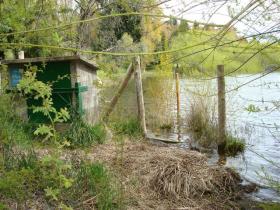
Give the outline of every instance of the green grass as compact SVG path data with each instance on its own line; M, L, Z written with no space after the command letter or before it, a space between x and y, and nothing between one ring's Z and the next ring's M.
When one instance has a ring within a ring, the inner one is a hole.
M24 206L25 201L29 199L33 200L39 195L47 201L50 206L58 206L62 204L69 206L75 206L79 204L81 197L85 200L95 197L96 199L95 204L97 209L119 209L119 196L119 189L116 183L118 183L111 173L106 168L102 163L82 163L71 168L71 163L67 163L55 156L45 156L42 160L37 160L34 164L35 168L26 167L18 168L7 171L6 169L0 173L0 197L5 200L9 200L17 203L21 206Z
M244 152L245 148L245 141L238 138L231 136L233 135L228 134L226 138L227 138L226 146L225 149L227 156L233 156L233 157L239 154L240 153Z
M12 146L4 143L2 153L3 155L1 161L2 159L2 166L3 164L5 170L11 170L18 169L18 170L23 168L30 169L34 169L36 166L37 159L38 159L33 149L27 149L29 150L15 148Z
M113 182L112 174L107 170L103 164L99 163L85 163L77 170L76 181L74 185L73 184L73 189L75 189L75 193L72 197L78 199L83 194L87 193L89 198L96 197L96 205L97 209L118 209L118 190L117 186Z
M115 132L119 135L126 135L132 137L137 137L141 136L142 132L142 130L138 119L134 118L129 118L131 119L117 121L112 123L112 126Z
M101 144L105 142L106 138L106 131L104 126L100 124L93 125L93 126L86 123L81 119L77 119L75 120L74 120L67 132L63 135L62 134L62 139L66 139L70 143L70 147L72 148L79 147L88 147L95 144Z
M9 210L9 209L5 204L1 203L0 204L0 210Z
M211 104L199 97L198 98L195 103L191 104L191 110L187 118L187 123L188 127L193 139L201 146L205 148L211 148L215 145L217 145L218 133L218 128L217 123L214 117L213 109L211 109ZM235 156L245 151L245 141L234 136L227 132L226 135L226 145L225 150L227 156Z
M212 111L209 105L199 98L198 100L194 102L191 106L191 109L189 114L187 117L187 125L193 139L194 140L204 147L210 147L216 142L217 138L217 126L215 121L211 113Z

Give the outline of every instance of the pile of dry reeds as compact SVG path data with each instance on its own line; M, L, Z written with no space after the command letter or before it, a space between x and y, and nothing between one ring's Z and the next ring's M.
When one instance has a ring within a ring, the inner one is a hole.
M188 155L184 158L170 158L163 161L159 159L154 163L158 165L157 166L150 180L151 187L160 195L166 197L176 199L181 199L183 198L188 199L201 197L204 195L220 195L224 194L228 196L237 193L240 180L239 176L231 170L223 167L222 168L216 167L218 166L212 167L207 165L206 158L203 156L193 155L193 158Z

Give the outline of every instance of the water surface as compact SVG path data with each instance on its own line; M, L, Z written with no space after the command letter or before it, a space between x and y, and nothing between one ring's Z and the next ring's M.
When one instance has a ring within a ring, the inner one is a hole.
M278 110L280 95L280 89L277 84L280 80L280 73L272 73L252 82L251 81L263 75L262 74L252 75L243 75L225 78L227 93L226 101L227 113L227 128L234 135L245 140L246 144L246 148L245 153L234 158L227 158L226 165L234 168L240 173L244 180L256 183L263 187L253 196L263 200L280 201L279 194L273 190L269 188L269 184L266 178L270 177L279 181L280 168L278 163L280 159L280 131L278 128L280 117L280 111ZM190 138L186 124L191 105L198 94L205 94L205 99L215 110L217 87L217 82L215 79L211 80L200 80L184 78L180 80L180 96L181 100L179 117L177 112L176 103L175 82L172 77L165 78L149 74L143 77L143 81L147 124L148 130L150 134L182 142L179 146L188 147ZM122 97L113 114L112 118L123 119L137 115L135 88L134 81L131 81L128 88ZM104 98L107 100L113 95L115 88L110 87L102 92ZM171 125L171 129L161 129L166 125ZM212 161L217 159L215 154L211 156ZM251 82L243 87L247 82Z

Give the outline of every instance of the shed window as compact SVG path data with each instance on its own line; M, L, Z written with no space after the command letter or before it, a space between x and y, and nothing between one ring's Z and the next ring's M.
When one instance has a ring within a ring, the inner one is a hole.
M22 77L21 70L17 68L12 68L10 71L10 86L12 87L16 87L19 82L20 81Z

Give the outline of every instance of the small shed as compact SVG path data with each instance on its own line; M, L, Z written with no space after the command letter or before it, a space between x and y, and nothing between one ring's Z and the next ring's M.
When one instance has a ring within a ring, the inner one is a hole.
M48 57L30 58L10 60L2 60L0 63L8 66L9 84L11 88L15 87L19 82L24 72L28 65L35 66L40 70L37 74L37 79L44 82L52 82L52 87L53 89L52 96L55 108L59 110L61 108L66 108L77 113L82 116L87 122L92 124L96 122L98 118L98 89L95 84L97 79L97 66L91 62L78 56L66 56L62 57ZM27 108L26 113L28 119L32 122L40 123L46 120L43 115L36 113L35 115L31 110ZM34 105L38 105L39 102L33 99L28 99L26 102L27 107L32 107Z

